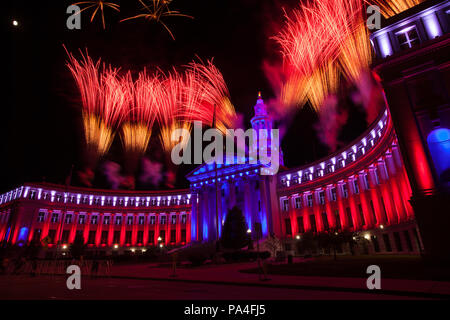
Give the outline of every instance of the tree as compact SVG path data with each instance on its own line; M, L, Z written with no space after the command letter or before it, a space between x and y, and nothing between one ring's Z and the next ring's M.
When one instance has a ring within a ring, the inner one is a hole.
M281 249L281 243L280 241L275 235L271 234L266 240L264 244L267 249L268 250L270 251L272 256L275 257L276 257L276 253Z
M297 248L298 252L303 252L311 254L317 251L317 243L316 238L313 232L307 232L303 234L302 234L300 239L297 243Z
M224 225L221 239L221 243L224 248L233 249L240 249L247 245L249 240L247 233L247 227L246 222L241 210L238 207L234 206L228 213L226 217Z
M70 252L73 258L78 259L83 255L85 249L84 238L81 234L77 234L70 248Z

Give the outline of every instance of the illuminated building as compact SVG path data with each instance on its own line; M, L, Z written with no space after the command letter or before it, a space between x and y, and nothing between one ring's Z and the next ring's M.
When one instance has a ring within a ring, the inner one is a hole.
M190 241L190 194L188 190L176 190L156 192L135 192L102 190L62 186L43 183L28 183L1 196L0 237L12 244L22 245L33 240L46 241L50 249L59 243L64 244L72 243L77 235L81 235L84 239L88 249L110 253L134 249L144 249L148 246L163 244L168 245L184 244Z
M382 28L372 33L371 40L377 56L373 69L380 77L385 93L388 109L383 111L365 132L343 149L307 165L283 170L274 176L258 174L262 166L258 164L203 164L187 175L191 189L154 192L110 191L41 184L26 184L0 196L0 238L14 244L23 244L34 239L42 240L49 237L51 243L72 243L77 233L82 234L89 248L106 252L115 252L143 248L161 243L165 245L217 240L216 227L220 235L227 211L235 205L241 209L253 238L266 237L272 233L284 240L285 250L293 250L304 233L341 232L359 232L367 241L367 253L419 253L423 250L433 256L450 256L450 248L445 241L450 223L448 190L450 181L450 72L449 1L427 1L385 21ZM272 128L273 124L267 112L263 99L259 95L251 123L253 128Z

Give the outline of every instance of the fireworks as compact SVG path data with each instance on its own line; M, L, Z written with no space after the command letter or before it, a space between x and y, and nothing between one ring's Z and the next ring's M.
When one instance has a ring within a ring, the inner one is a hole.
M381 12L385 18L389 18L404 11L417 5L423 2L425 0L371 0L365 1L370 4L374 4L380 7Z
M126 93L117 77L117 70L110 67L106 68L104 65L102 71L99 71L100 63L100 59L95 63L87 54L82 56L81 62L75 59L73 55L68 52L69 60L67 65L73 76L76 82L81 95L83 123L86 146L86 161L90 162L90 166L94 166L100 157L108 151L114 137L114 131L120 124L123 119L123 111L127 101Z
M182 14L178 11L174 11L169 8L169 4L171 3L171 0L147 0L148 4L143 0L139 0L145 13L139 14L122 20L120 22L134 19L143 18L147 20L151 20L161 24L168 32L172 38L172 39L176 40L173 34L169 28L162 20L161 18L178 16L181 17L194 18L184 14Z
M129 100L126 120L122 128L121 137L124 148L127 154L135 154L139 156L145 153L152 133L152 129L157 113L157 103L155 99L155 92L159 83L157 75L153 78L148 76L145 71L139 74L139 77L134 84L129 73L123 80L123 85L127 91L127 95Z
M300 5L299 9L293 10L291 16L286 16L286 22L280 33L273 38L280 44L284 60L285 72L288 76L281 88L280 99L281 104L289 108L292 104L303 105L306 96L315 110L319 110L325 98L336 92L341 74L351 81L356 82L363 72L368 69L372 59L372 50L369 39L369 35L365 25L363 5L361 0L318 0Z
M102 20L103 29L105 29L105 24L104 9L106 8L110 8L114 10L119 12L120 10L120 5L117 4L112 2L108 2L100 0L96 0L98 1L86 1L74 3L74 5L88 5L80 11L80 13L86 10L91 8L95 8L91 16L90 22L91 21L92 22L98 12L101 16Z
M216 128L224 134L226 129L230 127L236 115L234 107L230 100L229 92L225 81L222 74L217 67L215 67L212 61L207 61L206 65L201 62L191 62L188 66L188 71L186 72L193 74L193 80L190 82L194 89L201 92L201 100L196 109L191 109L193 111L191 118L193 120L203 121L212 124L214 115L214 106L216 109ZM191 90L192 87L187 87L187 90Z
M328 19L330 18L327 11L322 10L320 0L319 3L308 3L308 5L301 5L299 9L293 10L291 18L286 15L286 21L283 29L277 36L273 37L281 46L284 59L284 67L288 69L292 68L294 70L287 73L294 76L288 78L282 88L285 102L292 103L292 99L296 99L297 104L303 103L307 94L314 109L318 110L324 98L334 90L337 86L338 77L336 75L336 69L329 61L333 62L337 55L339 49L340 37L336 38L335 33L329 29L334 28L335 22L330 25ZM297 96L292 93L293 89L299 90Z
M160 129L160 140L164 150L168 155L174 146L180 142L178 141L172 141L172 133L174 130L183 128L190 131L190 122L180 120L181 116L180 115L182 110L183 82L181 75L174 69L172 72L164 76L156 92L155 92L158 103L158 109L157 118Z

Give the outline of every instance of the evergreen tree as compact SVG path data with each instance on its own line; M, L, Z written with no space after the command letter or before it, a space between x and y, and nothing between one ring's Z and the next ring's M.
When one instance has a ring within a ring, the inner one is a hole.
M241 210L238 207L234 206L228 213L226 217L222 232L221 243L224 248L231 249L240 249L248 244L249 241L247 233L247 227L246 222Z

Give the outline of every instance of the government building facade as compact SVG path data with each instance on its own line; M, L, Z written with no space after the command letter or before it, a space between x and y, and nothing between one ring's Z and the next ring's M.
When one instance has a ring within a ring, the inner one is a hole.
M77 235L82 236L88 248L107 254L144 251L153 246L181 246L196 242L214 241L220 237L227 212L236 205L243 212L249 232L254 239L264 239L273 235L282 240L285 250L295 250L295 244L306 233L326 233L357 232L366 240L366 253L432 253L435 247L447 251L437 242L445 233L445 226L449 219L448 204L450 157L450 74L449 1L427 1L383 22L383 28L372 33L371 40L377 55L372 69L380 76L387 106L365 132L344 148L310 164L295 168L281 167L276 175L260 175L265 166L258 164L203 164L187 175L190 185L190 189L148 192L101 190L40 183L27 183L0 196L0 239L9 244L24 246L34 240L44 242L50 249L60 245L64 249L73 242ZM251 124L254 129L273 129L273 124L262 97L258 96ZM283 164L281 150L275 150L281 155L279 164Z

